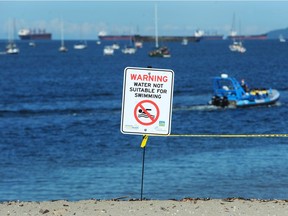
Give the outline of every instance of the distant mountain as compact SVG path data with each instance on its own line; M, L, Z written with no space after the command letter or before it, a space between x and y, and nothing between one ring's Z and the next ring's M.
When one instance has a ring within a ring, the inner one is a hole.
M281 35L285 38L288 38L288 28L283 29L273 30L267 33L268 35L268 39L278 39L279 37L279 35Z

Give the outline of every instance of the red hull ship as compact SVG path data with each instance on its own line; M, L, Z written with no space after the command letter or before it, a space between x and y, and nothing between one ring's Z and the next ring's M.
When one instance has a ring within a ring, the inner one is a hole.
M226 37L229 39L242 40L264 40L268 39L268 35L266 34L262 34L258 35L240 35L230 36Z
M150 42L154 42L155 40L155 36L150 36L132 35L102 35L104 36L98 35L99 39L103 41L130 41L135 41ZM181 42L184 38L188 40L190 42L198 42L202 39L201 37L191 36L159 36L159 41L174 42Z
M105 31L104 33L103 31L98 34L98 38L103 41L107 41L105 40L112 41L135 41L150 42L154 42L155 40L155 36L141 35L127 35L107 35ZM202 38L203 37L191 36L160 36L158 37L159 41L172 42L181 42L184 38L188 40L190 42L199 42Z

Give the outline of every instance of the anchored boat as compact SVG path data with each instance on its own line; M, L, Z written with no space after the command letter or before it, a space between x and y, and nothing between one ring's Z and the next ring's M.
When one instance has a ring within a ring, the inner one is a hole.
M235 78L231 77L230 78L227 74L223 74L219 77L214 77L213 82L214 95L209 103L212 105L220 107L246 107L251 106L268 105L276 103L280 96L280 93L275 89L253 89L249 90L243 79L240 84Z

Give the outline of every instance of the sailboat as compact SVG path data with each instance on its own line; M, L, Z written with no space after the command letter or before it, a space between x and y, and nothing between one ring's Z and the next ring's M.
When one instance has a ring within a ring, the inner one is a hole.
M9 26L8 37L8 43L6 47L6 54L18 54L20 51L15 42L14 41L14 32L15 26L15 22L13 19L13 25L12 30L11 28L10 30L11 26Z
M237 32L235 30L235 14L233 14L233 19L232 26L230 34L231 38L233 38L233 43L230 45L229 46L230 51L234 52L238 52L242 53L246 52L246 48L243 45L242 41L239 39L238 41L236 40L237 36ZM239 25L239 29L241 29L240 23Z
M83 40L82 37L82 26L80 32L80 37L82 40L81 39L78 43L74 44L74 49L79 49L77 50L85 49L87 47L87 43L86 40Z
M181 44L182 45L188 45L188 39L187 38L183 38Z
M33 41L31 41L27 44L31 47L35 47L36 45L37 44Z
M12 41L9 41L6 47L6 53L9 54L18 54L20 51L16 44Z
M282 34L280 34L279 37L279 41L282 42L286 42L286 40Z
M61 19L61 45L59 49L59 52L66 52L69 50L65 47L64 42L64 29L63 22Z
M135 46L133 46L132 35L130 38L130 44L125 46L121 51L123 52L121 53L128 54L135 54L137 50Z
M160 57L167 58L171 57L170 51L169 51L168 47L165 46L159 47L158 40L158 25L157 8L157 4L155 4L155 48L157 48L149 52L149 56L152 57Z

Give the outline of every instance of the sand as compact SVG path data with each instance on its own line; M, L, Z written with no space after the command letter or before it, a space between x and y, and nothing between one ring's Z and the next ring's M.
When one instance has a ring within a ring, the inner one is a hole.
M284 216L288 215L288 200L265 200L233 198L223 199L195 199L187 198L182 200L151 200L137 201L103 200L85 200L76 202L61 200L55 201L33 202L24 202L18 201L4 202L0 203L0 215L5 216L87 216L164 216L168 215L172 216L176 215L183 216L189 215L206 216L234 216L238 215L255 216Z

